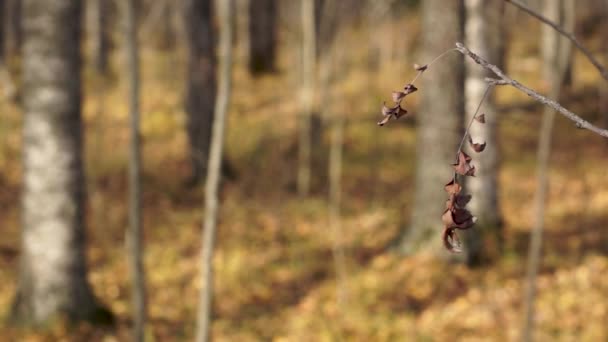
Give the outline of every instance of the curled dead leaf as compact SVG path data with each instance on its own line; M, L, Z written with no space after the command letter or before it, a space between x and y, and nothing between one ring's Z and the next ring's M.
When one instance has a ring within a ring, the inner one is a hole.
M453 164L454 169L456 173L466 176L474 176L475 174L475 167L470 164L471 159L472 158L462 151L459 151L458 158L458 162L455 164Z
M413 66L416 71L424 72L428 67L428 65L425 65L427 64L420 66L422 65L414 64Z
M408 95L418 90L413 84L409 84L409 83L404 86L404 96L407 95Z
M474 143L470 135L468 137L469 144L474 151L478 153L482 152L485 148L486 147L486 143L485 141L481 143Z
M458 194L461 190L461 186L456 181L455 183L455 179L452 179L451 181L446 184L445 183L444 190L450 194Z
M475 115L475 120L480 123L482 123L482 124L486 122L485 119L485 113L481 113L483 114L480 114L476 116Z
M465 230L473 226L477 219L467 210L462 208L458 208L457 206L453 206L453 209L446 209L442 217L442 221L446 227Z
M455 230L451 228L445 227L443 233L443 240L445 248L449 251L454 253L458 253L462 252L461 243L459 238Z
M378 126L382 126L384 125L390 120L391 116L385 116L382 120L377 123Z
M397 91L393 91L392 94L392 98L395 103L399 103L404 98L406 94L403 92Z

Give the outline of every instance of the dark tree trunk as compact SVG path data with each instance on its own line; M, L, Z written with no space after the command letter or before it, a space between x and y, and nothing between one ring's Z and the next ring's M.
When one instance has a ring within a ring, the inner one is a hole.
M94 27L94 44L95 66L97 72L102 75L107 73L110 45L110 34L108 22L110 12L109 10L110 0L94 0L94 16L95 20Z
M401 238L400 249L403 253L409 254L428 249L432 254L442 253L441 238L441 217L447 196L442 187L452 178L453 169L451 165L455 160L457 148L462 134L462 121L464 90L463 82L464 68L462 56L456 53L447 54L441 61L432 65L430 70L424 74L420 85L421 107L417 124L417 146L416 179L412 217L410 225ZM450 1L434 0L425 0L422 4L422 44L424 51L418 64L427 63L447 50L454 47L454 43L462 39L463 19L463 4L461 0Z
M250 0L249 5L249 47L250 51L249 56L249 70L253 75L271 72L275 71L277 36L277 0Z
M5 22L3 22L3 28L5 31L4 41L5 47L5 55L17 55L20 50L23 36L22 21L22 0L4 0L5 12Z
M22 245L19 284L12 312L13 319L20 323L43 324L58 316L66 316L69 320L87 319L96 320L111 319L109 313L97 304L87 279L87 269L85 253L85 177L82 159L80 56L80 33L81 1L24 0L23 4L24 26L23 96L24 100L23 162L24 168L22 222Z
M192 184L197 184L206 173L211 136L211 129L214 116L214 109L216 90L216 62L212 24L212 0L185 0L184 13L187 39L188 43L188 56L186 94L185 105L188 119L187 125L192 167Z

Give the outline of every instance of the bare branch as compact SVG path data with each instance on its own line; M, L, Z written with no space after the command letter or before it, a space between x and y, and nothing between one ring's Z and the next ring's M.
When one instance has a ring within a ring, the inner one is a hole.
M471 51L463 44L459 42L456 45L456 49L465 56L470 58L484 68L493 72L500 80L489 79L488 82L498 85L509 85L519 90L537 101L546 105L552 108L567 118L575 122L577 128L586 129L591 131L601 136L608 138L608 130L600 128L590 123L571 111L563 107L561 104L538 93L532 89L507 76L502 70Z
M580 50L599 72L604 79L608 81L608 71L593 55L574 35L573 33L565 31L561 26L553 22L535 11L526 5L517 0L504 0L510 3L516 7L549 26L568 39Z

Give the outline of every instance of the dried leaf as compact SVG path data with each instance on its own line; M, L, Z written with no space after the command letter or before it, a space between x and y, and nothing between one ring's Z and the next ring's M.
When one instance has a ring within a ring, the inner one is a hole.
M471 214L468 210L459 208L455 208L452 212L453 213L452 217L454 224L454 228L463 229L467 229L474 225L477 219Z
M464 230L469 228L474 225L477 219L467 210L453 206L452 210L447 208L442 216L442 221L446 227L451 228Z
M446 192L447 192L450 194L457 194L461 191L461 187L457 182L456 184L455 179L452 179L451 181L446 184L445 184L444 188Z
M445 248L449 251L454 253L458 253L462 252L461 243L455 230L451 228L445 227L443 233L443 240Z
M407 110L404 109L399 106L397 113L394 114L395 118L398 119L403 116L407 114Z
M452 210L448 209L446 209L443 214L442 217L442 221L446 227L453 228L455 225L453 214Z
M476 116L475 115L475 120L480 123L482 123L482 124L486 122L485 119L485 113L481 113L483 114L480 114Z
M484 150L486 146L486 142L485 141L481 143L474 143L470 135L469 134L468 139L469 143L471 147L474 151L478 153L483 151Z
M454 210L456 201L456 195L451 193L447 201L446 202L446 209L452 211L450 210Z
M458 162L455 164L453 164L454 169L456 173L467 176L474 176L475 174L475 167L470 164L471 159L472 158L462 151L460 151L458 157Z
M381 121L377 123L378 126L382 126L384 125L390 120L391 116L385 116Z
M458 208L464 208L470 201L472 197L470 194L459 194L455 196L455 198L454 202Z
M414 64L413 66L416 71L424 72L428 67L428 65L425 65L427 64L421 66L417 64Z
M390 116L395 114L397 110L398 106L393 107L389 107L384 103L383 102L382 113L385 116Z
M418 90L413 84L409 84L409 83L404 86L404 94L407 95L408 95Z
M395 103L400 103L401 101L406 95L404 92L394 91L392 93L392 98Z

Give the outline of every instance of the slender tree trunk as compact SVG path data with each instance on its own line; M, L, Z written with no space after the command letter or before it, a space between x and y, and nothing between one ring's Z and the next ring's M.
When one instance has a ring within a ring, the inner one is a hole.
M24 170L22 206L22 239L20 273L17 293L12 310L12 317L17 323L44 324L57 317L65 315L68 319L111 320L111 314L97 303L87 279L87 270L85 250L85 178L82 160L83 147L82 138L80 64L80 33L81 1L23 0L25 38L24 42L23 81L24 107L23 140L23 164Z
M314 107L314 94L316 50L315 7L315 0L301 0L302 47L302 85L300 97L301 97L301 111L299 121L299 141L297 189L300 196L306 196L310 193L311 170L312 130L312 119Z
M482 125L471 125L470 134L475 141L484 141L488 144L482 154L474 154L475 166L481 171L474 177L468 177L466 181L467 192L473 196L468 208L479 218L474 228L465 235L467 263L471 265L487 262L496 257L501 249L501 217L498 200L499 185L498 181L499 151L497 135L497 127L498 121L494 98L491 92L486 99L481 110L486 114L486 123ZM465 40L468 47L489 60L496 62L502 59L500 55L501 47L498 43L501 37L502 24L501 19L504 12L504 2L487 3L482 0L465 0L466 13ZM482 100L487 86L483 78L492 76L488 71L472 64L466 64L466 70L465 91L466 95L465 109L466 115L465 122L469 122L474 114L477 107Z
M212 7L212 0L184 0L185 4L184 9L185 22L188 45L188 61L186 79L186 96L185 103L188 120L187 127L192 167L192 177L190 183L193 185L198 183L206 173L211 137L211 129L214 118L214 109L216 93L216 63L213 28L211 19Z
M141 211L141 144L139 127L140 123L139 95L140 91L139 58L137 39L137 32L135 0L129 0L125 3L126 15L126 29L125 36L128 65L127 73L129 78L130 146L129 171L129 228L126 233L126 243L131 276L132 287L133 333L133 341L143 341L145 336L146 306L145 276L143 258Z
M421 106L417 124L417 146L416 179L412 216L409 228L403 232L399 248L405 255L429 249L433 254L442 253L441 234L441 215L447 197L442 186L451 179L453 171L451 165L455 160L457 148L462 132L462 121L464 90L463 80L464 68L462 56L454 53L444 57L440 63L434 64L417 85L420 89ZM425 48L419 64L427 63L445 51L452 48L455 42L462 38L463 3L459 0L452 1L426 0L422 3L422 44Z
M346 255L342 241L341 196L342 192L342 162L345 121L342 110L334 111L334 97L333 93L336 76L339 72L335 69L343 59L345 47L342 39L340 39L341 45L336 44L329 46L321 56L320 67L321 108L325 112L321 114L329 119L331 127L330 132L329 161L328 165L329 185L328 211L329 225L332 237L332 249L334 268L336 275L336 296L338 307L343 310L348 298L348 275L346 263ZM337 0L326 0L326 7L322 17L320 41L324 39L323 34L329 34L329 30L325 29L326 19L331 18L339 11L336 5ZM331 34L337 34L340 30L339 23L335 22L336 26Z
M110 39L108 23L109 7L109 0L94 0L94 47L95 69L99 74L103 75L107 74L110 44Z
M534 201L534 224L532 228L528 255L526 285L524 325L522 331L522 341L533 341L534 323L534 304L536 296L536 280L541 261L542 243L542 237L544 226L545 204L549 186L549 166L553 128L555 116L555 111L545 106L543 114L539 137L537 156L537 188ZM543 77L550 87L550 98L558 98L568 66L569 56L571 52L571 43L550 27L543 26L542 44L543 62ZM574 0L566 0L552 1L546 0L544 6L544 16L564 26L570 33L574 26Z
M220 0L218 4L217 15L219 27L219 55L220 61L219 86L215 108L215 119L213 123L211 146L209 158L205 191L205 215L203 231L201 261L201 278L202 284L200 292L196 340L201 342L209 340L211 335L213 292L213 253L218 220L219 204L218 194L221 177L221 167L224 139L224 134L231 89L232 59L232 41L234 25L234 0Z
M249 71L254 75L271 72L275 71L276 67L277 25L277 0L249 0Z

